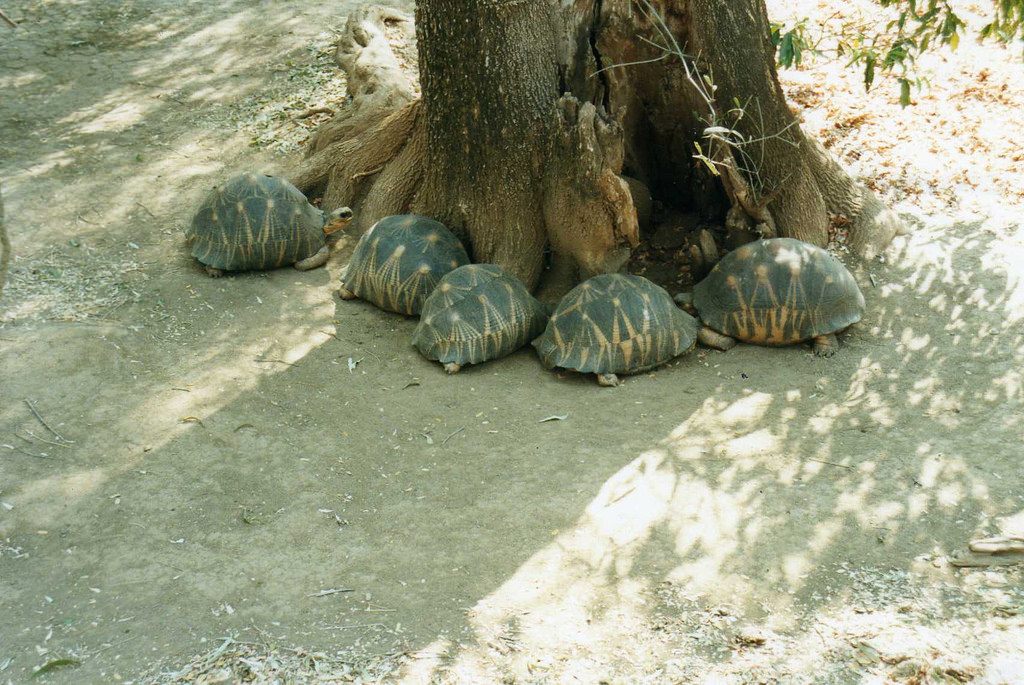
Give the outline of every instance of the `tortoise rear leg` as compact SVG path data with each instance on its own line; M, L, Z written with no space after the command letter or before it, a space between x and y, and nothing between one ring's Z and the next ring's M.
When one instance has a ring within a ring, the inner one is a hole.
M454 374L459 372L461 368L461 365L456 363L447 363L443 365L444 370L449 374Z
M704 325L698 333L698 340L705 346L724 351L732 349L737 344L735 339L717 332Z
M224 276L224 271L220 269L208 265L204 265L204 269L209 276L213 278L218 278Z
M838 348L838 342L835 334L826 334L828 335L818 336L813 339L813 351L814 355L822 357L830 357L834 355Z
M343 285L338 290L339 297L343 300L350 300L357 299L357 295Z
M616 374L610 373L603 373L596 374L598 385L606 387L614 387L619 386L620 382Z
M327 262L329 255L329 250L327 246L323 246L320 250L313 255L302 260L298 261L294 264L294 268L301 270L308 270L322 266Z

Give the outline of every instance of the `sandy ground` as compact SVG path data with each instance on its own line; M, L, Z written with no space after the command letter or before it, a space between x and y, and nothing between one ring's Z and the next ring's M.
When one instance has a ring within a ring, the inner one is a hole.
M856 267L869 309L832 360L814 359L805 348L702 351L609 391L578 375L545 373L530 350L449 378L409 347L414 322L333 295L350 241L325 269L207 279L182 247L182 230L206 188L240 169L292 169L302 132L287 117L317 104L339 84L327 50L347 3L7 0L2 8L22 27L0 30L0 176L17 257L0 312L0 680L20 683L49 664L34 682L224 682L286 674L297 682L387 679L414 682L1024 682L1024 592L1019 565L958 570L949 557L979 536L1024 534L1020 459L1024 442L1024 229L1012 191L920 179L929 170L990 169L1008 189L1021 164L972 148L951 159L949 133L927 118L947 92L918 96L918 108L894 109L895 92L856 100L913 135L913 162L901 162L902 144L863 149L867 166L924 170L913 182L932 194L892 191L917 228L879 260ZM806 124L848 159L857 126L831 126L808 89L829 65L786 75L791 96L807 99ZM998 123L1011 110L962 96ZM955 59L1009 59L993 49Z

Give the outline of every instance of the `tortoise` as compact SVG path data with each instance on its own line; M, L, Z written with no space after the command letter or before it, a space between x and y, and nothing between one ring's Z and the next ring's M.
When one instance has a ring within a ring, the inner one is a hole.
M833 356L838 346L836 335L860 320L865 308L865 300L853 277L843 264L825 250L805 242L789 238L772 238L746 244L727 254L694 289L692 294L677 294L676 301L686 308L694 309L703 325L698 339L707 346L726 351L739 341L766 346L784 346L812 340L814 355L828 357Z
M424 303L420 321L413 334L413 343L426 358L441 362L449 374L457 373L464 365L475 364L505 356L527 344L543 331L547 318L547 312L543 305L532 296L520 280L492 264L471 264L458 267L445 275Z
M424 216L410 214L388 216L379 220L360 238L344 276L339 294L342 299L361 298L383 309L407 315L419 315L424 302L444 275L454 269L469 263L467 252L459 240L441 223Z
M614 273L595 276L585 281L566 294L556 307L543 334L532 342L546 368L560 367L596 374L598 383L603 386L614 386L619 384L618 374L632 374L652 369L694 348L699 327L696 319L677 307L665 290L641 276Z
M327 214L311 205L300 191L283 178L262 174L247 173L233 177L221 186L215 186L196 212L186 235L192 254L212 277L222 276L225 271L259 270L276 268L290 264L302 271L322 266L330 255L325 236L343 228L353 216L351 210L345 206Z

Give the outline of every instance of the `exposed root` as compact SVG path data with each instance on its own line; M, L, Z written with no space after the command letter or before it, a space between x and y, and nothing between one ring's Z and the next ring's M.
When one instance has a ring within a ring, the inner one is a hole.
M909 234L909 227L868 188L851 177L834 158L816 139L807 137L807 159L829 213L844 216L851 221L848 243L851 249L860 256L869 259L876 256L898 235Z
M336 182L341 173L346 183L357 182L374 170L380 168L397 154L411 133L418 111L418 100L405 106L367 130L348 138L340 138L323 147L305 161L303 170L292 178L293 184L303 192L307 192L329 181ZM339 206L352 206L343 190L333 189Z
M310 140L306 155L313 155L336 141L350 139L371 127L383 118L418 98L419 92L415 59L415 35L412 17L393 8L372 5L359 8L349 18L343 34L338 41L335 58L339 65L346 73L349 105L321 127Z
M629 256L629 247L635 247L639 240L637 214L627 182L620 175L623 163L623 140L621 126L598 111L591 103L580 104L573 96L566 94L558 102L554 145L545 181L543 212L548 238L553 252L574 259L584 275L617 271Z
M412 17L395 9L379 6L364 6L352 14L337 45L336 59L347 76L350 103L317 131L310 141L302 168L292 179L297 188L308 194L323 194L323 209L349 205L355 212L351 231L357 235L382 216L402 212L407 208L419 184L423 151L415 56L415 38Z
M620 270L639 241L640 226L652 213L651 189L662 201L717 213L730 205L723 244L728 248L759 237L789 236L823 245L828 239L829 215L843 215L851 222L849 245L861 255L875 256L903 225L870 191L854 181L816 141L805 136L773 86L778 80L769 58L763 70L765 45L743 44L738 52L720 50L768 21L760 15L725 21L712 0L688 0L681 14L666 0L644 0L641 13L627 0L587 0L566 16L567 40L558 54L561 81L530 81L531 95L508 101L503 90L493 94L470 63L462 81L447 73L462 55L451 50L451 25L420 26L424 67L438 67L438 89L420 101L413 18L399 11L379 6L363 7L350 17L335 57L347 74L350 102L311 138L303 168L292 180L306 194L322 196L324 209L345 205L355 210L353 234L358 235L383 216L413 211L437 217L463 238L477 261L501 263L534 288L543 267L545 243L570 279ZM515 11L494 20L527 36L546 38L518 44L542 47L512 52L539 74L547 74L549 35ZM717 257L714 242L706 235L694 254L695 274L708 270ZM480 120L479 103L498 98L502 104ZM636 27L643 26L659 40L636 43ZM701 59L685 55L677 39L682 34ZM697 117L681 120L679 112L698 112ZM622 177L626 166L638 182ZM696 164L691 147L701 143ZM714 74L714 87L703 74ZM451 122L471 122L468 129Z
M359 209L363 221L356 227L360 232L368 228L375 221L384 216L406 213L409 209L422 182L425 159L426 135L424 119L420 102L411 104L415 116L405 143L394 157L371 179L367 179L364 183L372 183L371 187L364 189Z
M418 184L422 160L422 145L417 142L422 138L419 100L405 106L374 127L352 138L334 142L307 160L305 168L292 180L296 187L308 194L322 188L324 209L339 206L350 206L354 213L352 232L359 233L385 214L374 215L375 205L382 205L390 209L402 209L407 206ZM375 198L371 197L382 193L387 196ZM400 162L392 169L392 162Z

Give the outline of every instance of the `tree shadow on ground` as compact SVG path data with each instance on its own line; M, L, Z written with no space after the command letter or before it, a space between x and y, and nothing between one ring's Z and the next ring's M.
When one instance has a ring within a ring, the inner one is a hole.
M47 22L68 22L67 38L45 66L0 59L19 73L1 72L27 109L0 105L5 124L25 133L2 163L22 245L83 239L108 247L137 232L144 263L143 298L98 321L11 325L2 333L0 433L0 464L0 508L0 629L13 678L61 653L86 657L81 668L54 677L86 682L148 669L155 654L177 663L218 635L249 629L275 644L417 654L403 672L409 679L583 678L649 673L652 678L780 667L812 680L824 669L842 679L856 668L840 619L867 635L910 625L953 625L934 640L979 660L999 644L954 598L964 578L935 561L978 534L1024 529L1015 446L1020 445L1024 236L992 234L984 225L925 228L859 275L870 309L833 360L815 359L803 348L700 352L608 391L586 378L545 373L530 350L449 378L408 346L414 322L331 298L328 274L281 271L211 282L188 262L177 231L202 191L240 149L207 149L208 130L165 141L153 128L264 86L263 68L232 75L253 53L236 48L239 37L281 33L266 49L266 65L290 51L287 18L243 2L227 15L196 3L194 15L171 14L128 36L95 17L110 5L46 2ZM73 81L100 55L129 61L136 87L114 80ZM23 403L24 397L73 445L59 446ZM743 623L771 630L763 650L743 636ZM849 616L858 608L889 623L869 626ZM74 89L74 96L43 105L52 88ZM153 54L136 61L131 49L152 43Z
M302 90L310 85L310 40L326 48L344 7L295 6L271 2L189 3L100 3L30 1L7 3L7 12L22 22L17 30L5 30L0 50L0 84L6 95L0 103L0 124L5 134L0 163L15 254L9 303L34 273L50 270L87 281L78 271L138 271L141 262L151 272L167 265L168 246L180 246L180 233L188 218L178 208L195 205L210 186L254 163L244 135L231 135L240 129L252 137L260 126L283 130L306 106L301 97L318 97ZM21 301L12 316L25 317L53 304ZM282 109L264 101L270 91L293 90ZM261 169L276 172L282 161L263 153ZM246 167L232 166L244 156ZM291 127L302 132L304 120ZM65 286L70 298L80 294Z
M437 671L455 679L530 676L603 678L642 654L651 676L693 678L741 674L803 679L854 678L867 663L835 650L851 651L850 636L886 636L889 665L942 646L940 651L990 666L998 641L975 625L959 636L920 633L967 619L969 599L952 597L963 583L940 562L970 538L992 533L1021 534L1024 522L1018 474L1024 347L1021 235L1002 241L980 226L948 227L920 232L890 255L893 266L867 266L868 318L846 337L841 362L822 364L801 352L739 348L739 354L711 355L722 377L673 430L608 479L576 522L523 564L510 579L474 606L470 621L476 637L470 646L440 639L426 651L438 661ZM751 624L786 634L756 655L765 633L745 643ZM836 625L872 611L891 614L842 633ZM998 593L984 609L992 613L1006 597ZM688 373L679 370L668 383L675 385ZM774 356L775 374L762 365Z
M251 319L225 320L188 362L192 392L180 392L167 375L106 392L99 381L114 362L97 358L62 379L57 405L80 408L59 427L78 440L58 461L7 460L4 497L17 505L1 531L28 558L1 559L9 584L4 604L38 608L61 642L95 654L105 643L135 654L184 654L199 648L195 639L255 626L295 645L416 651L409 673L458 679L499 677L540 668L550 678L599 676L622 668L624 654L647 654L659 665L674 648L680 674L750 666L728 623L695 646L677 628L723 607L733 621L766 625L786 639L792 668L814 674L830 642L808 651L808 618L880 598L859 596L855 574L866 568L902 573L889 597L893 606L924 598L905 575L980 533L1020 527L1014 446L1020 443L1020 275L1001 271L1015 246L974 227L922 234L888 267L873 267L868 319L846 338L839 357L824 362L800 348L701 353L611 391L598 388L590 378L544 373L529 351L449 378L408 346L414 322L355 303L328 304L304 276L274 285L280 298L260 315L272 346L245 348ZM56 383L55 371L27 353L4 360L19 373ZM960 609L929 599L926 615L909 609L905 621L949 621ZM23 432L34 418L8 405L4 422ZM29 627L10 636L18 654L41 637ZM109 667L97 653L75 677ZM952 571L939 569L935 588L956 586ZM108 357L131 353L130 333ZM203 280L194 286L202 295L223 286ZM15 382L15 398L32 382Z

